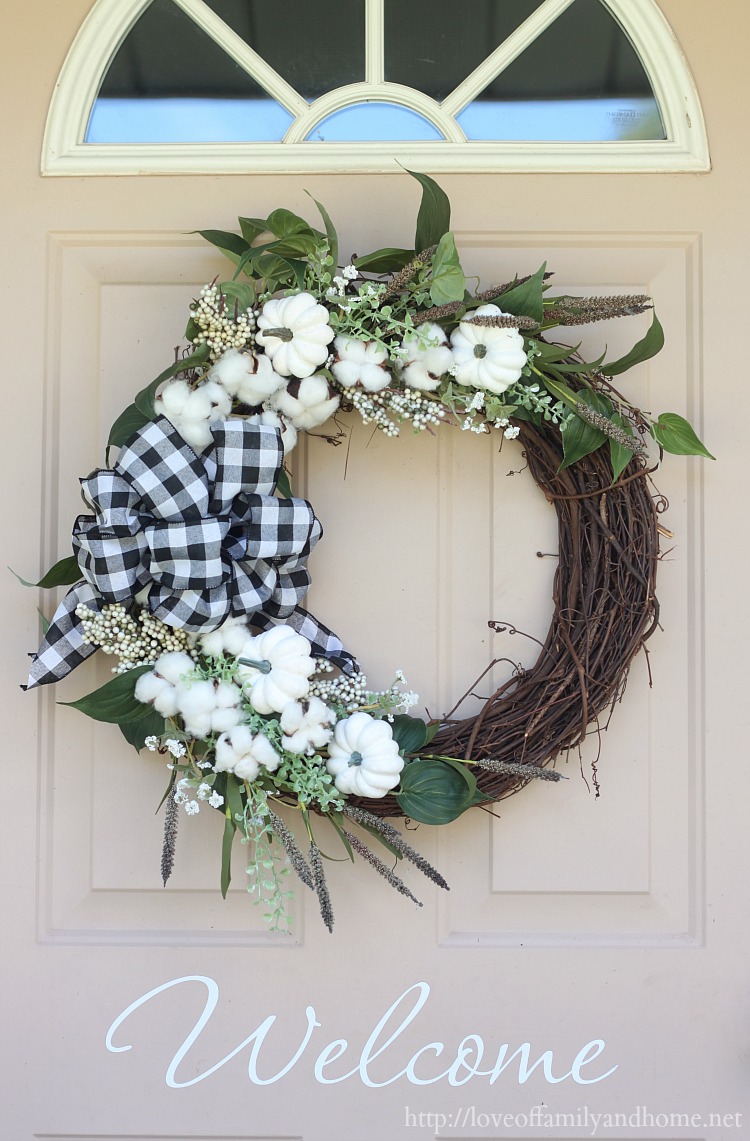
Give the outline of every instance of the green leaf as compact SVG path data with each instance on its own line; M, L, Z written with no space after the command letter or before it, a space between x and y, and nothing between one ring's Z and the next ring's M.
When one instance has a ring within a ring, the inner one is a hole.
M457 818L469 807L474 795L466 781L465 774L453 765L441 760L412 760L402 771L400 789L395 799L406 815L412 819L430 825L446 824Z
M243 217L238 218L243 237L248 245L254 241L263 233L269 230L267 219Z
M276 486L276 490L278 491L281 498L287 499L292 498L292 488L290 479L288 474L283 467L280 471Z
M424 721L420 719L407 714L400 714L395 716L391 725L393 736L399 747L400 752L407 754L414 753L423 748L427 740L427 727Z
M119 724L119 728L126 740L139 752L144 748L145 739L150 736L161 737L165 731L165 722L163 717L149 706L142 706L146 713L138 720Z
M327 211L322 204L306 191L312 199L321 215L325 226L326 235L328 239L330 253L333 260L334 267L338 266L339 251L338 238L337 232Z
M37 612L39 616L41 632L43 637L46 636L51 624L50 620L47 618L40 608L37 608Z
M415 239L415 250L419 252L437 244L445 233L449 232L451 209L448 197L439 185L427 175L408 170L406 171L422 185L422 198L417 219Z
M191 233L199 233L205 240L219 249L232 261L236 263L248 247L249 243L245 238L237 234L218 230L196 230Z
M430 296L434 305L443 305L462 300L466 289L466 279L462 269L452 233L448 232L441 237L434 256L430 286Z
M613 376L623 373L635 365L642 363L658 354L664 344L664 331L655 313L652 318L652 323L646 335L623 357L611 363L607 363L602 366L602 370L606 375Z
M107 449L114 447L121 447L124 442L147 423L151 418L143 413L133 402L120 414L113 424L110 430L107 443Z
M716 458L706 448L697 436L689 422L678 414L672 413L662 413L655 424L651 428L651 434L658 444L667 452L679 455L696 455L712 459Z
M311 257L319 248L320 240L313 235L299 234L293 234L274 243L269 248L269 252L274 252L283 257L293 257L298 256Z
M355 258L353 264L361 271L365 271L375 274L390 273L398 271L408 264L415 257L415 250L409 249L386 247L377 250L367 255Z
M379 841L382 846L387 850L389 854L399 860L403 858L403 854L388 840L386 836L375 827L365 822L358 822L358 826Z
M236 777L232 774L228 774L226 780L226 805L232 820L236 821L238 817L242 818L244 810L241 788Z
M275 209L267 218L267 228L278 238L284 238L291 235L302 234L313 236L313 230L305 219L284 208Z
M536 273L527 280L495 298L495 302L503 312L519 316L528 316L541 325L544 315L544 275L546 271L546 261Z
M96 720L111 723L124 724L142 719L144 715L144 704L138 701L134 695L135 686L139 677L152 669L151 665L143 665L116 676L100 688L74 702L58 702L57 704L73 707Z
M576 415L567 425L562 435L564 458L558 470L563 470L597 449L608 439L603 432L587 423ZM601 394L585 388L577 394L578 401L585 404L609 418L613 410L611 402Z
M72 585L80 581L83 577L75 555L71 555L60 560L50 568L42 578L36 583L25 580L8 566L8 568L23 585L29 587L38 587L46 589L62 586Z
M233 310L235 303L241 313L254 307L256 299L255 289L249 283L234 281L228 281L220 284L219 289L220 293L226 297Z
M633 452L622 446L616 440L609 438L610 454L613 471L613 484L617 481L633 457ZM630 420L619 414L615 414L610 417L611 422L626 431L628 435L633 436L633 432Z
M352 863L354 863L354 854L351 845L344 832L344 819L341 813L328 812L328 818L336 831Z
M222 845L222 858L220 884L222 897L226 899L227 892L231 882L231 859L233 843L237 829L233 820L227 814L225 821Z

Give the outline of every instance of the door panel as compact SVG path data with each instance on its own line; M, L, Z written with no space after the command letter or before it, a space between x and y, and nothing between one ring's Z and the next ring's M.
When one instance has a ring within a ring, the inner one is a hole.
M744 1132L727 1118L746 1111L743 822L745 772L738 743L747 739L747 605L741 576L748 541L740 524L748 393L737 359L744 325L739 283L747 255L737 101L726 77L741 72L740 24L750 34L750 16L730 0L705 5L670 0L662 5L695 69L711 132L715 171L706 176L445 176L464 265L486 283L550 263L558 289L651 292L668 338L663 354L627 377L628 393L649 409L681 412L700 425L718 464L672 458L656 482L670 502L659 581L663 628L633 668L626 693L601 741L597 799L591 775L599 741L557 763L569 781L535 787L442 831L419 827L412 841L449 878L449 895L409 875L422 909L401 900L365 868L331 864L335 935L323 931L311 899L296 900L292 938L270 937L242 887L240 856L228 901L218 895L218 822L205 814L181 821L176 873L165 890L159 880L161 817L154 816L168 773L151 755L137 757L116 731L59 706L107 679L107 661L86 664L53 692L23 695L15 688L37 636L34 596L9 581L3 594L8 704L13 720L6 753L5 901L7 1129L14 1141L388 1141L404 1137L500 1138L591 1137L593 1113L697 1114L695 1123L621 1123L609 1136L725 1140ZM184 326L187 301L223 266L190 231L281 206L309 212L298 177L41 180L35 173L48 93L87 4L45 5L45 43L36 43L36 18L19 11L9 19L6 82L19 91L31 65L41 80L17 106L19 128L5 186L6 248L16 275L6 301L8 376L23 376L22 415L5 420L6 561L27 578L67 551L80 477L101 462L109 424L135 391L165 366ZM438 438L375 439L358 423L342 447L311 437L295 453L294 487L310 497L327 533L312 557L311 609L336 628L379 687L401 667L432 713L449 710L493 657L508 658L477 693L532 661L550 619L555 515L527 474L519 445L444 430ZM409 179L396 175L304 179L339 225L344 252L410 241L417 196ZM640 327L632 320L572 331L591 352L626 350ZM170 1077L170 1062L211 1000L217 1007ZM553 1125L523 1115L540 1106L580 1117ZM106 1047L107 1030L131 1004L164 986L123 1021ZM525 632L490 635L490 618ZM273 1014L262 1042L246 1041Z

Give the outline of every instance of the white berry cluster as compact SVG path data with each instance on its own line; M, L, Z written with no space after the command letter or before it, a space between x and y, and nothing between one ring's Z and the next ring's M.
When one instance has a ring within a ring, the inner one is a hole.
M211 360L215 362L228 348L242 349L252 343L256 324L256 315L252 309L238 310L235 314L235 306L223 295L214 283L203 287L200 292L199 297L191 306L193 319L199 331L192 340L195 345L208 344Z
M145 610L139 611L135 619L122 604L106 604L98 614L82 603L76 609L76 615L81 621L83 644L99 646L105 653L118 657L121 661L111 672L121 674L138 666L154 663L163 653L178 652L188 655L191 659L197 657L197 653L190 643L189 635L183 630L174 628L165 624Z
M433 425L439 425L445 414L445 410L439 403L415 390L407 389L401 391L389 388L376 392L368 392L361 388L348 388L343 390L345 398L360 415L364 424L372 423L389 438L399 436L399 427L397 421L411 421L414 431L421 432Z

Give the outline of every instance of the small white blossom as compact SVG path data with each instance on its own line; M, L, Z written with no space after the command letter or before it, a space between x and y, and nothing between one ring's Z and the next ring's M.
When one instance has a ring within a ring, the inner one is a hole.
M145 737L144 743L145 747L150 751L156 751L158 747L159 743L159 737L152 735Z
M200 807L198 802L193 800L188 802L185 806L185 810L188 815L194 815L200 812Z
M219 808L223 805L224 801L224 797L214 791L208 799L207 803L214 808Z
M165 741L165 746L173 757L178 758L185 756L187 751L184 743L174 739L169 739Z
M206 800L212 792L212 786L204 782L202 782L198 787L196 795L199 800Z

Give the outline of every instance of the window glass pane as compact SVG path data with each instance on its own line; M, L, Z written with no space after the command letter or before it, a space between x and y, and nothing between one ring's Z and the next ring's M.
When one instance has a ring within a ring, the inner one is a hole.
M441 102L460 83L541 4L542 0L472 0L461 10L453 0L384 0L385 18L385 80L418 89Z
M370 102L344 108L328 116L316 126L305 141L319 142L342 141L401 141L440 140L444 137L431 123L415 112L407 108L382 102Z
M469 139L592 141L665 138L661 116L646 73L630 41L608 10L597 0L577 0L478 96L457 118Z
M259 141L280 140L293 119L288 113L185 14L169 0L154 0L131 30L111 63L92 111L86 135L86 142L166 142Z
M309 102L335 88L365 80L365 0L249 0L206 0L209 7L219 16Z

